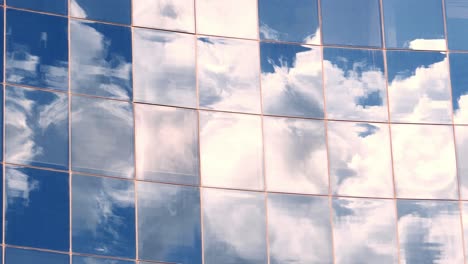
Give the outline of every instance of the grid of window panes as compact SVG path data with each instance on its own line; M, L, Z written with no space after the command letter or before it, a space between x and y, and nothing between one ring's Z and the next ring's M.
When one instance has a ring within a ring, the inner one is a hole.
M442 263L466 263L468 224L468 0L35 0L1 0L0 25L4 53L0 53L3 109L1 139L3 215L1 219L2 261L6 264L175 264Z

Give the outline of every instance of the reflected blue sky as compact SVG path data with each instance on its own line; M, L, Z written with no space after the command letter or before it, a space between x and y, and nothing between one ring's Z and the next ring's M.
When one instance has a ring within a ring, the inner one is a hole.
M380 10L379 0L321 0L322 23L323 37L323 43L328 45L332 44L337 45L364 46L377 47L382 47L381 35Z
M454 123L459 124L468 124L468 54L458 53L450 53L449 57L450 59L450 76L452 92L452 98Z
M33 1L29 0L8 0L8 6L19 8L29 9L37 11L52 13L63 15L68 15L68 0L56 0L52 1L48 0L35 0ZM3 4L3 0L0 3Z
M311 44L321 44L320 37L320 32L318 14L318 5L317 0L281 1L283 0L258 0L259 26L260 38L265 39L290 42L295 42Z
M398 226L400 246L400 256L403 263L463 263L463 251L462 234L460 218L460 214L458 202L448 201L428 201L406 200L398 200L397 204L398 210Z
M323 99L321 49L317 47L313 47L294 45L267 43L261 43L261 84L263 100L263 113L268 114L307 117L323 118Z
M68 128L68 96L63 93L55 93L10 86L6 86L5 130L6 144L5 149L6 155L5 159L9 162L20 164L46 167L56 169L68 170L69 155L68 140L69 135Z
M245 40L208 37L200 37L197 42L198 68L199 103L201 108L229 111L260 113L261 109L259 70L259 53L258 42Z
M324 197L316 197L296 195L272 194L268 194L268 223L270 263L272 264L329 263L333 263L332 248L332 241L329 202L328 198Z
M111 176L130 178L134 177L134 131L133 108L130 103L88 97L72 96L71 117L72 141L71 145L72 151L72 168L74 171L100 174Z
M448 45L449 49L454 50L468 50L468 2L459 0L445 0L445 5L447 24L447 31Z
M52 250L69 251L69 177L68 173L64 173L27 168L8 166L5 168L6 186L6 201L5 205L6 223L5 237L6 243L14 245L41 248Z
M60 254L48 252L44 252L32 250L28 250L15 248L6 248L5 257L5 263L8 264L69 264L69 254Z
M200 201L199 188L151 183L145 182L137 182L138 210L138 229L139 231L138 252L139 259L184 264L202 264L201 247Z
M73 264L135 264L135 262L133 261L126 261L110 259L100 258L91 257L77 256L73 256L72 259Z
M265 196L263 193L209 189L204 188L202 198L203 203L204 245L204 264L236 264L240 263L247 264L267 264L266 237Z
M80 175L74 174L72 178L72 243L74 252L117 257L131 258L135 258L136 247L135 243L135 200L134 187L133 183L129 181Z
M156 1L152 0L133 0L132 4L133 16L133 25L154 28L190 32L194 32L195 23L194 0L160 0Z
M445 53L439 52L396 51L387 51L388 83L390 111L391 121L396 122L439 123L452 123L451 93L449 83L448 61Z
M446 50L444 27L443 8L441 0L383 0L384 19L386 48L404 48L424 50Z
M191 35L172 32L168 32L146 29L134 28L133 37L134 71L134 95L135 101L157 104L193 107L197 107L197 98L195 64L195 37Z
M130 28L91 22L86 22L75 20L71 20L70 24L71 68L71 90L75 93L87 94L126 100L131 100L132 96L132 47L131 32Z
M327 117L334 119L356 120L379 121L386 121L388 118L387 105L387 97L384 62L382 51L374 50L347 49L335 48L325 48L323 58L327 112Z
M114 23L125 24L131 24L131 0L101 0L97 1L93 0L71 0L70 5L70 15L74 17L84 18L92 20L97 20Z
M16 10L7 9L6 44L6 80L11 83L63 90L67 91L68 87L68 22L66 18Z

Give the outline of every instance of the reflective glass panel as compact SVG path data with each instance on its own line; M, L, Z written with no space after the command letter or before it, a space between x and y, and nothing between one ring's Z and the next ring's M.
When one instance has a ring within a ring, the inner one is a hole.
M461 202L462 213L462 217L463 231L464 237L465 239L468 238L468 202L464 201L466 202ZM468 252L468 243L466 240L464 246L465 252Z
M441 0L383 0L384 21L385 29L385 40L387 48L399 48L423 50L446 50L446 44L444 30L443 8Z
M200 107L204 108L228 111L247 112L260 113L260 93L259 52L258 43L253 41L243 40L207 37L200 37L197 42L198 50L198 82L200 101Z
M257 19L258 15L257 10L257 1L247 0L239 0L235 1L229 0L196 0L196 14L197 30L199 34L203 34L234 37L256 39L258 38L258 24Z
M195 21L194 14L194 0L133 0L133 25L145 27L157 28L169 30L183 31L190 32L194 32Z
M4 40L5 36L4 29L4 8L2 7L0 7L0 33L2 37L0 37L0 40ZM3 73L1 74L0 75L0 82L3 82L4 80L4 75L3 77L4 69L4 63L0 63L0 73ZM3 62L4 62L4 52L2 52L0 52L0 61ZM0 48L2 48L2 51L3 51L4 45L4 43L0 43ZM3 1L0 1L0 4L3 4Z
M396 190L397 196L403 198L425 198L448 199L456 199L458 195L455 154L453 136L453 131L451 126L425 125L403 125L393 124L391 127L392 133L393 155Z
M72 92L113 98L125 100L131 100L132 96L132 54L131 33L130 28L99 23L70 20L71 62L71 88Z
M135 244L135 201L134 186L131 181L78 175L74 174L72 178L72 243L74 252L99 255L104 255L116 257L135 258L136 247Z
M134 95L135 101L158 104L191 107L197 107L197 99L195 65L195 39L193 35L136 28L134 28L133 36L134 68Z
M236 264L240 263L247 264L258 264L267 263L266 240L265 195L261 193L234 191L211 189L203 189L202 202L203 200L204 248L204 264Z
M7 247L5 250L5 263L8 264L69 264L69 254L59 254L55 253L38 251L34 250L28 250L16 248L11 248Z
M296 195L274 194L268 194L268 222L269 242L270 264L333 263L330 214L329 201L327 197L317 197Z
M460 53L450 53L450 76L452 91L452 97L453 113L454 123L459 124L468 124L468 54Z
M263 99L263 113L268 114L307 117L323 118L323 99L321 49L317 47L312 47L295 45L268 43L261 43L261 84Z
M77 256L73 256L73 264L135 264L135 262L133 261L126 261L110 259L100 258L91 257Z
M5 168L6 186L6 216L5 239L8 244L20 246L43 248L52 250L69 251L69 174L65 173L27 168L8 166Z
M263 124L265 158L265 171L268 190L297 193L328 194L328 174L327 157L325 137L325 130L323 121L268 117L264 117Z
M44 167L67 170L69 161L68 97L67 94L42 91L11 86L7 86L5 92L6 96L5 119L5 144L6 160L12 163Z
M459 184L461 199L468 199L468 140L468 126L455 126L455 131L457 163L457 168Z
M178 108L135 104L136 143L137 171L137 177L141 179L184 184L199 184L199 158L198 135L198 115L196 110L191 110Z
M68 0L52 0L54 1L46 0L8 0L8 6L19 8L28 9L36 11L54 13L62 15L68 15ZM3 4L3 0L0 3Z
M454 50L468 50L468 2L461 0L445 0L445 5L447 24L447 31L448 45L449 49Z
M387 51L387 57L390 113L391 121L396 122L439 123L452 123L451 98L451 93L449 83L449 76L447 58L445 53L439 52L395 51Z
M388 117L387 102L387 95L383 54L382 51L376 50L343 49L339 48L325 48L323 58L324 75L327 111L327 117L334 119L378 121L387 121Z
M100 1L92 0L71 0L71 5L70 10L71 16L75 17L84 18L92 20L97 20L114 23L125 24L131 24L131 0L98 0Z
M6 81L18 84L63 90L68 90L68 22L67 18L34 13L11 9L7 9L7 13L6 39Z
M364 123L340 122L328 122L328 142L330 173L333 194L348 196L377 197L393 197L393 180L389 128L388 124Z
M348 45L355 46L367 46L382 47L381 38L380 9L379 0L321 0L323 40L324 44Z
M206 186L212 186L238 188L253 189L263 189L264 184L263 179L263 170L262 135L261 118L258 116L222 113L208 112L200 112L200 137L201 167L202 183Z
M337 264L350 264L371 263L394 264L398 263L397 236L395 209L395 205L393 200L348 198L337 198L333 200L333 223L335 254L335 260Z
M303 0L293 1L271 0L261 0L258 2L259 20L260 18L259 24L260 38L281 41L306 43L309 44L320 44L320 31L318 15L318 0Z
M138 254L140 259L185 264L202 264L201 250L200 197L199 188L193 187L169 185L144 182L137 182L138 211L138 230L139 234L138 249Z
M128 103L102 99L74 96L72 100L71 126L72 130L72 168L74 171L100 174L119 177L132 178L134 174L134 139L133 112L132 105Z
M458 202L452 201L436 201L398 200L397 204L398 208L398 226L400 249L400 255L401 263L464 263L463 258L463 254L462 233L460 219L460 214Z

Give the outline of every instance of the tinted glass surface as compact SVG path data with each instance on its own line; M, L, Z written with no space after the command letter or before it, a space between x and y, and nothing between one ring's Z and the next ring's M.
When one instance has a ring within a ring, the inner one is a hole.
M149 27L162 29L191 32L194 32L195 21L194 14L194 0L133 0L133 4L132 8L133 12L133 24L137 26Z
M195 72L195 37L187 34L160 31L145 29L135 28L133 33L134 75L134 93L135 101L155 104L185 106L186 107L197 107L196 75Z
M69 256L66 254L60 254L47 252L43 252L34 250L29 250L14 248L6 248L5 253L5 263L8 264L69 264Z
M450 53L450 76L452 92L453 118L454 123L459 124L468 124L468 62L468 54L460 53Z
M61 90L68 90L68 24L66 18L10 9L5 13L7 14L6 37L6 80L11 83Z
M447 23L447 28L448 48L452 50L468 50L468 4L466 1L454 0L445 0L445 7Z
M468 158L468 126L454 126L456 143L457 165L457 169L461 199L468 199L468 164L466 161Z
M74 174L72 178L72 243L74 252L117 257L135 258L136 247L135 244L135 201L134 184L130 181L107 178L103 178Z
M68 15L68 0L56 0L52 1L48 0L33 0L35 1L27 0L9 0L8 5L13 7L27 9L44 12L60 14L61 15ZM3 4L3 0L0 3Z
M71 20L70 24L71 68L71 88L72 92L76 93L93 95L125 100L131 100L132 96L132 57L131 32L130 28L91 22L84 22L76 20Z
M322 62L321 64L322 53L320 48L294 45L267 43L261 43L261 84L263 99L263 113L268 114L307 117L323 118L323 98L322 75Z
M73 256L73 264L135 264L135 262L131 261L126 261L109 259L101 258L88 257L78 256Z
M66 170L69 164L69 149L68 145L69 139L68 120L68 96L63 93L57 93L23 88L11 86L7 86L5 91L6 97L5 106L5 136L6 144L5 149L7 161L12 163L44 167Z
M69 251L69 177L68 173L64 173L12 166L5 167L6 187L6 218L5 237L6 243L13 245L40 248L52 250Z
M311 44L320 44L320 32L318 14L318 0L281 1L283 0L258 0L259 26L260 38L281 41L306 43Z
M71 11L71 16L75 17L84 18L92 20L97 20L114 23L125 24L131 24L131 0L101 0L97 1L93 0L70 0L71 2L70 13Z
M72 99L71 114L72 144L71 142L72 154L72 168L74 171L100 174L119 177L132 178L134 174L134 126L132 105L128 103L87 97L74 96Z

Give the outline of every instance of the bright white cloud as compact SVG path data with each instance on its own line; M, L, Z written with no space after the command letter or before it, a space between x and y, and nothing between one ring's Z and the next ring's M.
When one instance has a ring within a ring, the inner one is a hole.
M191 32L194 32L194 0L133 0L133 24L139 26L158 28Z

